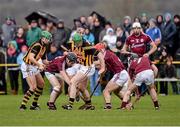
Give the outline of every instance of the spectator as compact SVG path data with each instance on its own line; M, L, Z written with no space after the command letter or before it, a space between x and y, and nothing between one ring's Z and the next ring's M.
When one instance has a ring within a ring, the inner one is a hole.
M174 17L174 23L176 26L176 32L174 42L175 44L174 45L175 53L180 47L180 15L177 15L177 13Z
M116 33L117 39L116 45L118 49L121 49L124 44L126 39L128 36L127 32L125 32L122 26L118 26L116 29Z
M6 75L6 71L5 67L0 67L0 95L3 94L7 94L7 87L6 80L6 76L5 73ZM5 54L6 54L3 48L0 46L0 62L1 64L5 64L6 63L6 59ZM1 45L2 43L2 41L0 40Z
M74 25L72 29L73 31L77 29L78 27L82 26L81 22L79 18L75 18L77 19L74 19Z
M26 40L25 33L23 27L19 27L17 30L17 32L15 38L16 43L17 41L18 51L21 52L21 49L23 45L26 45Z
M165 76L168 78L176 78L177 74L176 76L176 69L175 65L172 64L173 59L172 56L168 56L167 59L167 61L165 67ZM178 94L178 90L177 83L173 81L169 83L173 84L172 85L173 94ZM169 82L166 82L167 86L168 84L167 83Z
M55 29L53 22L50 20L48 20L46 24L46 30L51 33L53 33Z
M3 47L7 47L8 43L12 40L14 39L15 35L16 27L14 23L13 25L12 18L11 17L7 17L6 20L6 21L2 26L2 37L1 37L3 41Z
M63 54L63 52L59 50L58 49L55 43L52 43L50 46L50 51L47 55L48 62L49 61L50 61L59 56L62 56Z
M165 16L165 21L163 25L162 38L162 44L166 46L167 48L167 53L171 55L172 56L173 56L175 52L174 53L173 47L174 43L174 39L176 32L176 28L175 24L171 21L171 15L170 13L166 13Z
M159 54L160 52L159 58L159 62L163 64L160 64L159 66L159 70L158 68L159 72L159 77L161 78L165 78L166 77L165 70L165 66L167 58L167 50L165 46L161 46L161 48L159 48ZM164 96L168 94L168 87L166 83L167 82L161 81L160 84L160 94Z
M18 83L19 67L17 66L11 66L13 67L8 67L9 75L10 79L11 89L12 94L17 95L18 93L18 89L19 85ZM11 41L8 43L7 52L7 63L12 64L16 64L17 62L17 54L18 56L17 51L17 45L16 41Z
M146 31L146 34L150 36L151 38L155 43L158 48L159 43L160 45L161 39L161 33L160 29L156 26L156 20L152 18L149 20L149 27ZM154 59L158 59L157 50L152 57L151 55L152 60L153 59L154 61ZM147 48L150 49L150 45L147 45Z
M110 21L108 21L105 23L105 27L100 33L99 37L99 41L100 43L103 39L103 38L106 34L106 32L108 28L112 28L112 25Z
M40 26L39 26L42 31L46 30L46 24L40 24Z
M149 27L147 14L146 13L142 13L141 16L141 20L140 21L143 31L145 32L148 27Z
M106 32L106 34L103 38L103 41L106 41L108 45L109 48L112 49L116 48L116 45L117 37L114 33L114 30L112 28L108 28Z
M117 38L116 45L117 49L121 50L124 44L127 37L128 37L127 32L125 32L122 26L117 26L116 30L116 34ZM122 61L126 68L128 66L127 63L128 65L127 56L128 55L117 53L116 53L118 57L119 55L120 60Z
M94 36L90 31L88 27L86 27L85 30L85 34L83 36L84 41L89 45L94 45L94 39L95 41Z
M80 19L81 24L84 28L87 24L87 20L85 16L81 16Z
M103 28L100 23L98 19L96 18L94 22L94 26L92 30L92 32L95 38L95 40L94 44L100 43L99 42L99 36L101 32L103 29Z
M129 16L125 16L124 18L123 25L125 32L128 36L130 35L131 27L132 26L131 21L131 17Z
M59 50L62 50L62 46L65 46L67 41L68 41L68 34L66 30L64 25L64 21L63 20L59 20L57 24L57 29L54 31L53 36L53 41L56 45Z
M164 21L164 19L162 15L158 15L156 18L157 27L160 29L161 33L162 33Z
M26 41L26 43L28 47L32 45L33 43L38 41L40 39L41 35L41 30L37 25L37 21L36 20L32 20L30 23L30 28L27 32Z
M21 47L21 51L19 55L17 57L17 65L18 63L20 67L23 61L23 58L26 53L28 49L26 45L22 45ZM23 78L23 77L21 73L21 78L22 90L23 94L25 94L29 88L28 84L27 83L26 79Z
M134 19L134 22L139 22L140 24L140 19L137 15Z
M92 16L88 16L87 19L87 24L90 30L91 32L92 30L94 25L94 21Z

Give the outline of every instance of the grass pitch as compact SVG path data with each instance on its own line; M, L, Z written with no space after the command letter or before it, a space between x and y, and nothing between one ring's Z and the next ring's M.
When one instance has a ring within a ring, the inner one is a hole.
M71 111L62 110L61 105L69 99L65 96L60 96L56 104L58 109L57 111L49 111L47 108L46 103L50 96L46 95L42 95L39 102L41 106L41 111L30 111L29 109L23 112L18 110L21 101L23 96L21 95L16 96L10 95L5 96L0 96L0 125L17 125L15 126L23 125L23 126L27 125L32 126L32 125L41 126L71 126L71 125L78 126L89 126L87 125L96 126L118 126L123 125L125 126L132 125L154 126L152 125L161 126L176 126L180 125L180 96L176 95L163 96L159 96L159 100L161 105L160 110L156 111L153 107L152 103L149 96L142 97L140 101L136 103L134 110L130 111L124 111L116 109L120 105L120 101L114 95L112 98L113 109L110 111L104 111L103 109L104 101L102 96L92 98L92 103L96 106L96 110L92 111L84 111L78 110L78 107L84 103L81 101L74 104L74 109ZM30 104L29 102L28 108Z

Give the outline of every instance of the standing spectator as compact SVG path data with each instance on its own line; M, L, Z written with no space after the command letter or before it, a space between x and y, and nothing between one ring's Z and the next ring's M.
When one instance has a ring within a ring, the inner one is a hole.
M65 31L64 21L63 20L59 20L57 24L57 28L53 33L53 41L56 45L59 50L63 50L61 49L63 45L64 46L65 46L67 41L68 41L68 34L66 30Z
M2 37L1 37L3 41L3 47L7 47L8 43L12 40L14 39L15 35L16 28L15 24L13 24L11 17L7 17L6 20L6 21L2 26Z
M161 39L161 33L160 29L156 26L156 20L152 18L149 20L149 27L146 31L146 34L150 36L151 38L155 43L158 48L159 43L160 45ZM151 57L153 60L158 58L160 56L157 56L157 50L154 55ZM150 45L147 45L148 50L150 47Z
M118 26L116 29L116 34L117 38L116 45L117 49L121 50L124 44L127 37L128 37L127 32L125 32L122 26ZM127 56L123 54L117 53L116 53L118 57L119 55L119 57L125 66L126 67L127 67L128 61L127 60Z
M94 24L94 28L93 26L92 32L95 38L95 40L94 44L100 43L99 42L99 37L100 33L103 29L103 28L100 23L98 19L96 17Z
M140 21L143 31L145 32L148 27L149 27L147 14L146 13L142 13L141 16L141 21Z
M6 71L5 67L0 67L0 94L7 94L7 89L6 78L5 73L6 75ZM6 61L5 58L6 60L5 54L6 54L4 50L1 46L2 46L2 42L0 39L0 62L1 64L5 64L6 62Z
M163 25L162 38L162 44L166 46L167 48L167 53L173 56L175 52L173 51L174 39L176 32L176 28L175 24L171 21L171 15L170 13L166 13L165 16L165 21Z
M30 23L30 28L27 32L26 39L26 43L28 47L32 45L34 42L38 41L41 37L41 30L37 25L37 21L36 20L32 20Z
M176 26L176 32L174 41L175 45L173 46L176 48L174 48L176 52L180 47L180 15L177 15L177 13L174 17L174 22Z
M21 52L21 49L23 45L26 45L26 40L25 33L23 27L19 27L17 30L17 32L15 38L16 43L17 41L18 51Z
M84 41L87 43L89 44L87 45L94 45L94 40L95 40L94 36L90 31L88 27L86 27L85 30L85 34L83 36Z
M87 20L85 16L81 16L80 19L81 24L84 28L87 24Z
M48 20L46 24L46 30L51 33L53 33L55 29L53 22L50 20Z
M122 26L118 26L116 29L117 42L116 43L118 49L121 49L124 44L126 39L128 36L127 32L125 32Z
M132 26L131 21L131 17L129 16L125 16L124 19L123 26L126 34L130 35L131 27Z
M162 46L161 45L161 49L159 51L160 53L159 58L159 62L163 64L160 64L159 67L159 77L161 78L165 78L166 74L165 73L165 66L167 58L167 51L166 47ZM164 96L168 94L168 87L166 83L167 82L162 81L161 83L160 81L160 95L163 95Z
M108 21L105 23L105 27L100 33L99 37L99 41L100 43L103 39L103 38L106 34L106 32L108 28L112 28L112 25L110 21Z
M103 38L103 41L106 41L108 45L109 48L112 49L116 48L116 45L117 37L114 33L114 30L112 28L108 28L106 32L106 34Z
M77 19L74 19L74 25L72 29L72 30L76 30L78 27L82 26L81 22L79 18L75 18Z
M94 21L92 16L88 16L87 19L87 24L90 30L91 32L92 30L94 25Z
M21 47L21 51L19 55L17 57L17 63L18 65L19 63L20 67L23 62L23 58L25 55L28 49L26 45L22 45ZM24 95L26 93L29 88L28 84L27 83L26 79L24 79L22 73L21 75L22 89Z
M172 64L173 59L172 56L168 56L167 59L167 61L165 67L165 76L169 78L176 78L177 74L176 76L176 69L175 65ZM177 83L173 81L171 82L172 86L173 94L178 94L178 90ZM167 83L169 82L166 82L167 86L168 84Z
M164 21L163 15L158 15L156 18L156 20L157 24L156 24L159 29L160 29L161 33L162 33Z
M135 18L134 16L134 22L139 22L140 24L140 19L137 15Z
M13 67L8 67L9 75L10 79L11 89L12 94L17 95L18 93L18 89L19 85L18 83L19 67L17 66L11 66ZM7 52L7 63L12 64L16 64L17 62L17 54L18 56L17 51L17 45L16 41L11 41L8 43Z

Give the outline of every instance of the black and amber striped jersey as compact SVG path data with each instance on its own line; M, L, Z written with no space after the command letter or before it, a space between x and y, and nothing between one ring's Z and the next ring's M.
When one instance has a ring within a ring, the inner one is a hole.
M72 52L76 53L78 57L79 63L86 66L90 66L93 62L93 55L95 51L95 49L84 50L83 47L86 47L84 45L81 47L75 47L73 40L70 44L71 44L70 48Z
M37 42L36 42L31 46L29 48L23 59L23 61L27 64L33 65L33 64L29 59L29 54L31 53L35 54L34 58L38 61L40 59L46 59L46 45L44 45L39 41Z

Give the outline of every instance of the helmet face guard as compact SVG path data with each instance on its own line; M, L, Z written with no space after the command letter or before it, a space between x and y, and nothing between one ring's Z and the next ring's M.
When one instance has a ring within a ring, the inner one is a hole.
M69 62L76 63L77 61L77 57L74 53L70 52L72 53L68 53L66 57L69 61Z
M83 41L82 36L80 34L76 33L73 37L72 39L75 44L77 44L77 45L82 43Z
M46 31L42 31L41 33L41 37L43 37L50 41L51 41L52 37L52 34L50 32Z

